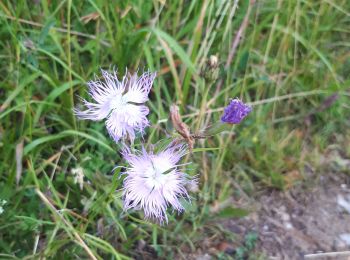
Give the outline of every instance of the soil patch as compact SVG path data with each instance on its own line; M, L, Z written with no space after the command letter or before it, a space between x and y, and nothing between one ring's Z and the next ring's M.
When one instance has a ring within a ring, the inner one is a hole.
M258 240L255 249L256 252L262 252L270 259L350 259L350 180L349 176L342 174L333 174L335 175L319 176L318 180L310 187L298 186L286 192L275 191L261 195L257 201L259 210L242 219L225 221L224 226L242 237L249 232L254 231L258 234ZM335 252L328 255L324 252Z

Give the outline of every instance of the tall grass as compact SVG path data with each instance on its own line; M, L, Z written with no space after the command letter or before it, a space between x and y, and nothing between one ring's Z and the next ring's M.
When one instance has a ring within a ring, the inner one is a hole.
M232 208L224 214L212 209L224 204L233 196L251 195L258 188L286 188L288 173L294 170L302 172L308 159L307 149L324 149L333 142L335 134L344 134L349 142L349 48L350 2L346 0L291 0L245 1L228 0L222 1L105 1L99 0L77 1L36 1L21 0L0 2L0 58L1 65L0 82L0 198L8 201L0 218L0 252L2 258L68 258L122 259L136 257L147 254L170 258L179 257L198 247L204 236L216 236L230 241L234 239L231 233L221 228L219 216L238 217L241 211ZM101 67L107 69L114 65L122 74L125 69L158 71L158 75L151 95L150 118L154 126L146 132L151 144L165 136L165 124L170 104L177 103L185 120L195 132L220 119L223 108L231 98L239 97L255 106L253 112L242 124L219 136L196 144L197 148L207 147L212 149L197 149L191 158L190 173L200 175L200 192L194 194L192 204L186 205L187 212L180 216L171 216L167 227L143 221L138 213L126 213L122 211L120 187L122 181L116 172L111 172L114 166L121 164L117 145L107 138L103 124L77 121L72 113L72 107L78 104L77 95L86 96L85 82L98 74ZM204 80L202 73L210 55L216 55L220 63L219 79L212 83ZM84 171L84 182L82 191L70 171L79 167ZM232 47L246 16L248 24L241 33L237 47ZM324 106L326 98L337 92L337 99L330 106Z

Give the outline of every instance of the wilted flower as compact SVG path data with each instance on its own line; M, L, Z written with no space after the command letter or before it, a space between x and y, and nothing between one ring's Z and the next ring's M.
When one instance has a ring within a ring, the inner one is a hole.
M79 167L75 168L74 167L71 171L71 172L74 177L74 182L75 184L78 183L81 191L82 189L83 191L84 179L84 173L83 168Z
M242 101L237 98L232 100L231 100L230 104L225 108L223 116L221 117L221 121L225 123L233 124L237 124L241 122L252 110L252 108L248 105L244 104Z
M89 102L83 99L84 104L88 110L82 111L74 109L75 114L80 118L98 121L106 118L106 126L109 134L116 142L128 136L131 141L133 141L135 137L135 131L143 132L143 131L149 124L147 117L149 110L144 104L148 99L148 95L152 86L156 74L147 72L138 77L136 73L132 75L125 75L120 82L115 72L112 74L102 69L103 81L97 80L88 82L89 91L89 95L93 98L96 103Z
M127 175L124 181L124 190L123 194L124 200L124 209L127 210L133 208L137 210L143 210L146 219L152 218L156 219L160 222L168 221L166 213L168 206L181 213L184 209L179 200L181 198L189 198L187 191L185 187L191 180L188 175L178 169L180 160L186 152L185 146L176 145L169 147L158 153L148 152L144 149L136 154L132 154L129 150L124 150L124 156L129 165L125 174Z

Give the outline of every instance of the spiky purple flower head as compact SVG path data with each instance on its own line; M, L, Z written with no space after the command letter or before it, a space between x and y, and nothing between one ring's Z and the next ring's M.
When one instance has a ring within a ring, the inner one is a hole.
M74 113L81 119L87 119L97 121L107 119L105 123L110 136L117 142L122 138L128 137L132 142L135 137L135 132L142 132L149 124L147 117L149 110L144 104L148 99L148 95L151 89L156 74L147 72L138 77L136 73L132 75L127 73L123 77L121 81L119 81L115 71L112 73L102 70L103 81L98 79L87 83L89 90L89 94L96 103L93 103L83 99L83 103L87 109L83 111L74 108Z
M148 152L144 149L140 152L132 153L125 147L123 154L129 165L125 174L123 191L124 205L124 210L134 209L139 210L143 210L146 219L153 219L157 220L161 223L168 221L166 213L167 208L170 207L179 212L183 212L184 208L181 204L179 198L190 199L185 186L192 184L193 180L186 174L179 169L179 161L185 154L187 150L185 146L177 145L173 146L171 145L156 154L152 151Z
M223 116L221 117L221 121L225 123L233 124L237 124L241 122L252 110L252 108L248 105L244 104L242 101L237 98L232 100L231 100L230 104L225 108Z

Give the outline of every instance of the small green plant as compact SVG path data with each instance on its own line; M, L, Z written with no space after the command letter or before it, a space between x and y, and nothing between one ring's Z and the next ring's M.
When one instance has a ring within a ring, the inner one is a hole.
M235 258L239 260L244 259L245 259L251 254L255 247L258 239L258 234L254 232L250 232L246 234L244 238L244 241L243 245L237 248L235 254Z

